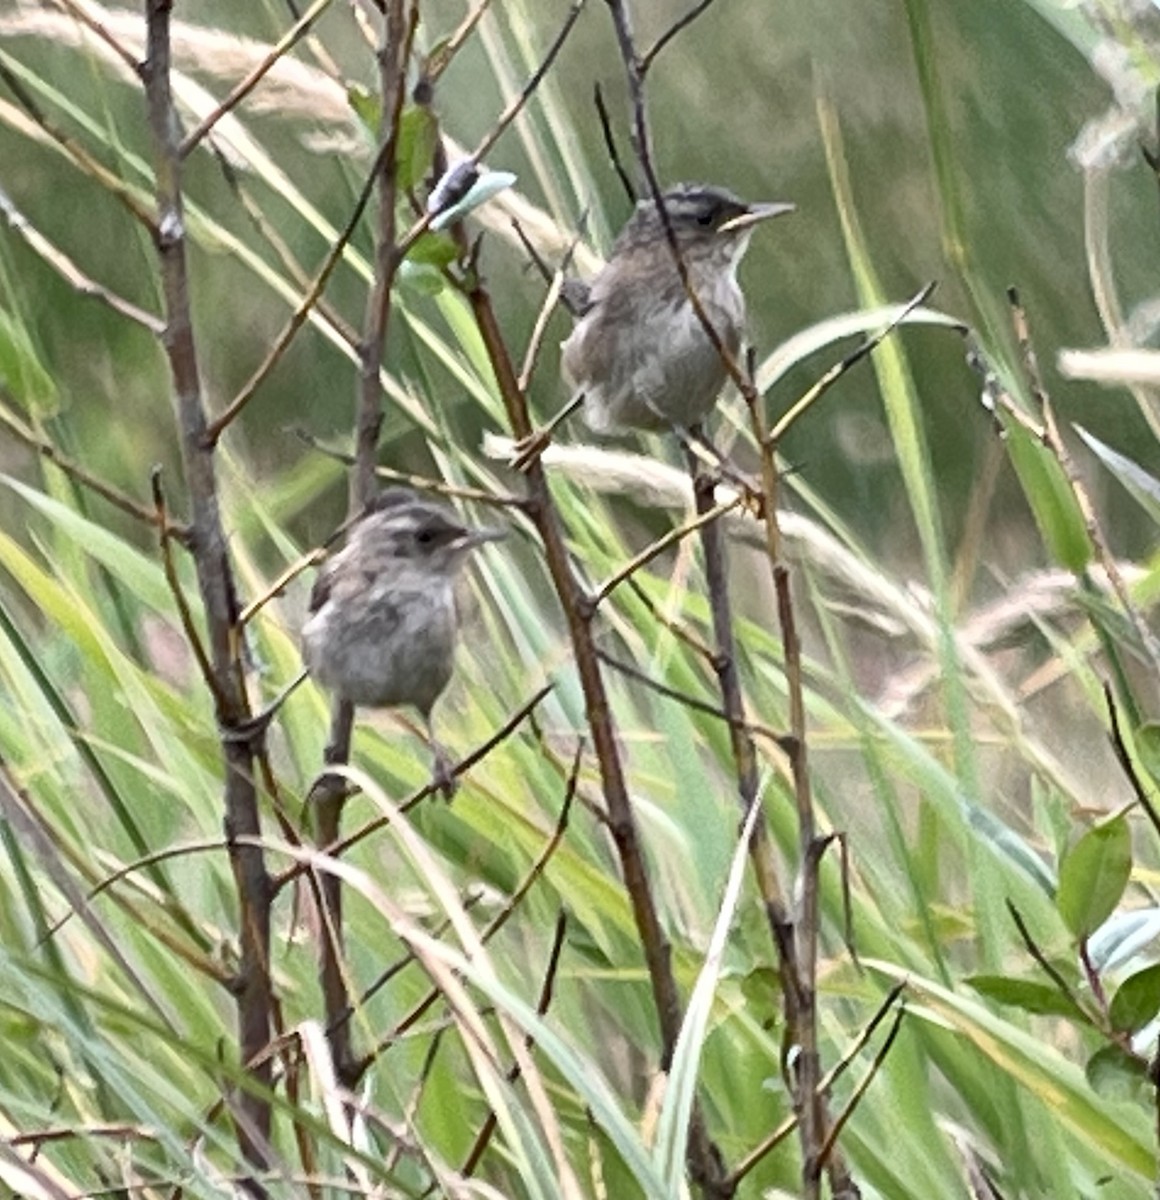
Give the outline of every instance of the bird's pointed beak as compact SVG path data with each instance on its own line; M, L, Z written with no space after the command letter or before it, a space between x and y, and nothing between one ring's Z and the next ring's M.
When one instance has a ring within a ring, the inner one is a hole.
M488 542L500 541L507 537L507 533L505 529L494 527L466 528L457 540L457 544L464 549L471 549Z
M723 223L718 229L718 233L734 233L751 228L762 221L794 212L796 207L793 203L775 202L747 205L747 211Z

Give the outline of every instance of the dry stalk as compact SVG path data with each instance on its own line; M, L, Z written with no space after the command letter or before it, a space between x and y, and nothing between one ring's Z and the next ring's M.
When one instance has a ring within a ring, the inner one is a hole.
M782 559L776 507L777 469L761 413L761 398L751 376L729 351L696 294L667 212L652 155L644 89L646 70L656 52L670 39L665 33L643 58L636 48L627 0L607 0L627 78L633 120L632 145L646 186L645 193L656 204L675 266L693 310L750 411L763 464L764 516L783 644L790 705L789 753L798 818L798 873L793 892L798 899L792 912L786 903L766 821L757 821L750 845L751 860L778 958L787 1031L784 1042L794 1058L790 1088L798 1121L802 1159L801 1178L803 1200L817 1200L821 1193L821 1171L825 1157L834 1196L845 1199L860 1195L836 1147L828 1147L827 1101L819 1086L821 1077L816 1000L817 941L819 933L818 854L808 771L801 657L786 566ZM746 729L744 707L736 666L723 531L715 521L702 529L711 612L717 646L715 667L730 727L741 805L746 812L757 794L756 756L752 738ZM698 513L706 513L714 507L714 484L701 476L695 461L689 458ZM697 5L691 15L698 16L704 7Z
M155 172L156 216L147 222L155 232L167 326L162 341L168 359L190 510L191 551L205 615L207 655L218 724L227 731L249 717L249 711L234 630L238 614L235 583L220 511L213 449L205 440L207 421L191 317L178 122L171 89L170 28L171 0L146 0L147 50L141 73L145 88ZM258 1086L238 1091L232 1102L242 1156L257 1171L269 1166L270 1102L265 1093L271 1082L271 1062L264 1054L273 1029L273 1000L269 970L271 886L260 841L261 830L251 744L223 736L225 837L239 902L239 960L233 988L237 1008L239 1056ZM251 1190L262 1195L261 1186L254 1182Z
M385 9L378 52L380 97L382 105L382 152L378 175L379 203L375 240L373 277L363 323L355 433L355 462L350 475L349 514L352 518L364 509L376 492L375 470L378 439L383 417L380 374L389 321L391 292L402 255L397 234L397 144L406 91L406 71L418 18L418 5L407 0L390 0ZM320 945L320 971L329 1046L338 1077L348 1087L357 1077L358 1066L353 1057L349 1022L340 1018L349 1010L350 996L344 965L341 880L337 874L326 871L318 880L324 912ZM347 789L344 778L326 773L315 789L314 798L317 844L324 848L338 842ZM349 761L354 715L351 703L335 701L325 758L328 766Z

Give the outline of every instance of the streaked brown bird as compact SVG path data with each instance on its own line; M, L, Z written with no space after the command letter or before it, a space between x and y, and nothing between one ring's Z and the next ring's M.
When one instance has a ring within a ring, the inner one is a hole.
M301 636L308 673L332 694L355 705L371 707L414 707L421 715L434 751L435 781L448 796L452 790L451 765L433 733L432 709L451 679L459 624L455 598L455 581L473 548L505 536L502 530L468 527L448 508L408 489L392 488L381 493L351 530L346 546L325 563L315 582Z
M650 198L639 202L615 243L607 264L592 282L582 315L563 347L562 369L577 394L583 393L584 420L597 432L696 426L710 413L726 380L726 368L693 306L679 273L658 205ZM705 314L732 356L740 351L746 316L745 300L736 272L758 223L793 211L794 205L782 203L749 204L720 187L684 184L663 193L664 208L690 281Z

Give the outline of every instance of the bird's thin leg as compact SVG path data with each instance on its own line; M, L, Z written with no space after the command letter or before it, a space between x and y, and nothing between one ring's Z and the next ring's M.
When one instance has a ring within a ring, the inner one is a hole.
M424 713L424 718L428 740L432 750L433 761L432 772L432 783L434 788L442 794L445 800L451 802L458 788L454 774L454 762L452 758L435 736L431 713Z
M701 463L711 460L716 478L728 480L749 497L760 500L762 492L757 481L740 470L714 445L699 423L687 427L673 426L674 431L687 455Z
M254 741L265 733L274 717L288 698L305 680L309 672L304 668L271 702L258 713L239 723L228 727L222 727L221 734L223 740L232 743L248 743Z
M529 465L540 457L550 444L554 430L576 411L583 402L585 394L581 391L576 393L565 406L544 425L533 430L529 435L515 442L514 447L514 456L511 461L511 466L518 471L525 471Z

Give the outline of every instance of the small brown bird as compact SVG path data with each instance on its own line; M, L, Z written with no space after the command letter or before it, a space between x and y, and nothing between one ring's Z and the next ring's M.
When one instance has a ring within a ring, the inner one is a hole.
M325 563L315 582L302 635L305 664L312 678L340 699L368 707L414 706L422 717L435 753L435 781L448 795L452 789L450 765L432 730L431 709L451 679L459 623L453 585L471 549L504 536L503 530L469 528L448 508L407 489L393 488L382 492L352 529L346 546Z
M607 264L592 282L585 309L563 348L562 371L583 399L585 421L597 432L695 426L709 414L726 380L726 368L689 299L678 271L659 208L651 198L639 202L615 243ZM722 188L684 184L663 193L664 207L692 286L705 313L731 355L739 353L745 322L745 300L735 275L757 223L794 211L794 205L782 203L748 204Z

